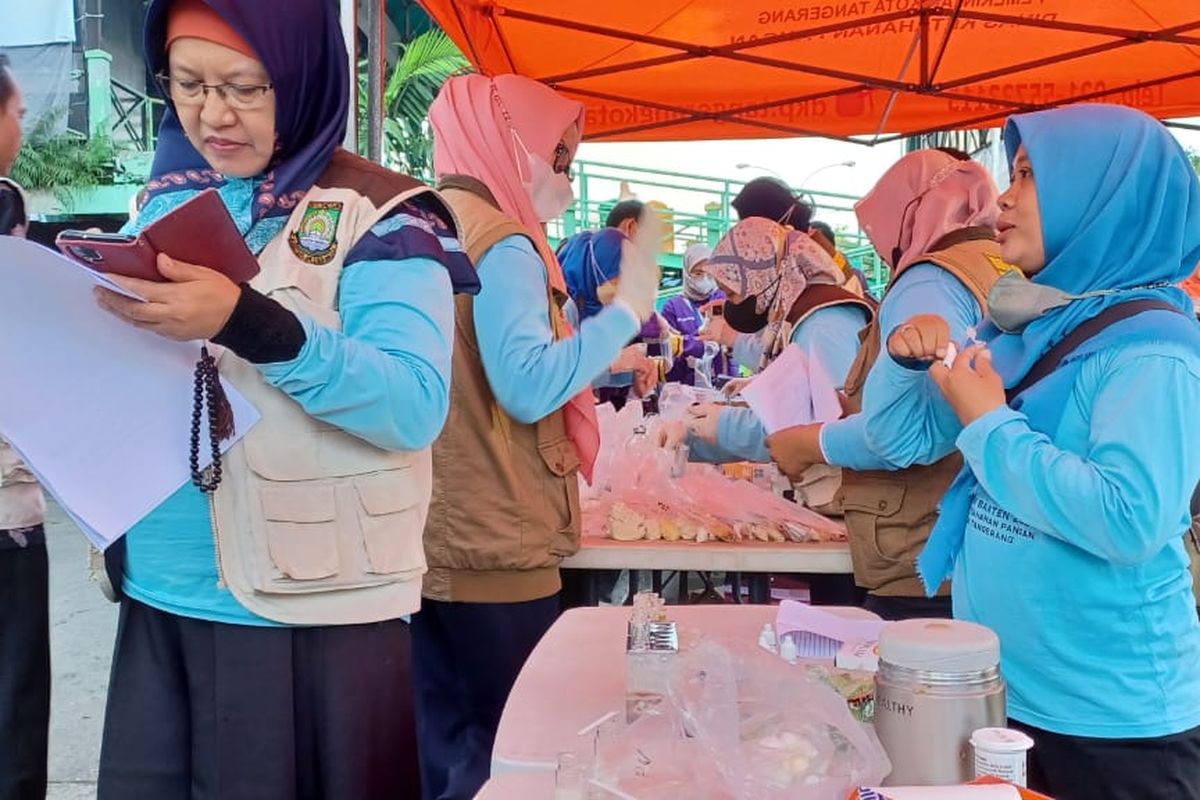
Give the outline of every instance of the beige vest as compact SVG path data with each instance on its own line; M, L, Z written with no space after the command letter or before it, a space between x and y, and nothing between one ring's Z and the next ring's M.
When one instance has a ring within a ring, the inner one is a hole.
M283 392L269 386L256 367L225 350L219 358L220 373L260 411L262 419L224 458L223 482L213 497L212 510L221 579L247 609L271 620L298 625L356 624L392 619L418 611L425 562L421 541L431 490L431 452L386 451L311 416ZM262 269L252 287L327 328L341 329L336 295L343 261L356 242L401 201L433 190L341 150L293 213L284 232L271 242L259 258ZM330 224L338 211L334 240L322 248L320 226L305 223L309 209ZM316 231L306 247L298 237Z
M561 410L532 425L518 423L499 407L482 366L473 315L473 298L462 294L456 300L456 327L449 421L434 448L434 488L431 512L424 538L429 571L424 580L424 595L433 600L464 602L521 602L550 596L561 588L558 566L563 558L579 550L580 510L577 473L580 463L566 430ZM475 265L496 243L511 235L529 235L519 222L500 212L484 184L465 178L451 178L440 187L460 222L460 239ZM555 334L563 332L560 301L548 288L547 303Z
M925 597L914 565L937 518L937 506L964 462L957 452L934 464L894 472L843 470L840 501L847 524L856 583L880 596ZM982 308L992 285L1009 268L1000 258L998 245L987 235L973 228L950 235L916 263L931 262L953 274L970 290ZM883 348L878 318L862 334L863 343L846 383L845 391L849 413L861 411L864 381Z
M0 531L32 527L43 523L45 515L45 501L41 490L30 471L20 462L15 452L4 440L0 438Z

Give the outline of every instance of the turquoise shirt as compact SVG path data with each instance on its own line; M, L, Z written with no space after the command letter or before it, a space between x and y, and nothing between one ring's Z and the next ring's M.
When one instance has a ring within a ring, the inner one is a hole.
M482 363L489 384L500 406L518 422L531 425L561 408L603 374L640 329L636 314L617 302L584 320L572 336L556 341L550 324L546 268L532 244L525 236L511 236L494 245L477 265L482 288L474 303L474 318Z
M858 350L858 333L867 323L866 311L859 306L839 305L816 310L793 331L790 344L801 347L809 358L816 358L828 371L838 389L842 388ZM766 463L771 460L766 444L767 433L757 415L750 408L728 408L721 411L718 423L718 437L715 445L695 437L689 437L689 460L712 463L747 461Z
M1002 406L963 428L939 393L928 392L928 374L904 369L883 355L880 374L893 400L872 413L866 436L900 463L932 463L958 447L978 481L953 579L955 616L985 624L1000 635L1010 717L1027 724L1064 735L1103 738L1146 738L1173 735L1200 726L1200 632L1182 538L1189 522L1189 502L1200 467L1200 416L1200 356L1177 343L1140 343L1108 348L1082 359L1055 431L1048 435L1034 431L1025 415Z
M964 341L969 330L980 325L982 315L978 302L963 283L946 270L929 263L919 263L904 271L885 296L879 309L880 330L884 345L892 331L915 316L933 314L947 320L953 341ZM868 420L875 409L887 409L891 403L906 400L895 393L900 389L875 375L894 366L884 351L872 368L864 388L864 404L862 412L822 426L819 443L828 464L856 470L898 470L910 465L896 460L891 440L885 441L882 448L873 447L867 438ZM937 393L936 387L928 383L919 385L918 391ZM889 436L901 439L908 433L904 430L889 431Z
M307 340L295 360L257 366L268 382L297 401L309 414L386 449L419 450L429 446L441 430L448 412L453 330L452 283L445 267L432 259L412 258L399 261L360 261L344 267L339 284L339 304L344 330L335 332L300 316ZM227 589L218 585L217 562L208 497L187 483L126 534L125 592L132 598L168 613L222 623L265 626L278 625L245 609ZM236 221L243 224L249 219L250 181L231 181L221 190ZM276 218L254 227L246 241L266 244L258 229L280 231L286 221ZM159 195L151 203L170 201L173 195ZM377 227L380 236L390 232L385 221ZM166 211L146 206L158 216Z

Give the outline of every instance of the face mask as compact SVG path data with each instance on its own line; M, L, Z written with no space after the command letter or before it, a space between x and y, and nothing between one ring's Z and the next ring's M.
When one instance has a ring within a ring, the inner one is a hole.
M522 183L531 200L534 211L540 221L547 222L558 218L574 203L575 197L569 176L565 173L556 173L550 163L543 158L529 151L514 130L513 135L514 141L523 152L523 156L526 162L528 176L522 175Z
M684 284L685 292L690 299L701 301L707 300L717 289L716 279L709 275L693 276L689 274L686 275Z
M987 303L988 316L996 327L1007 333L1020 333L1030 324L1053 310L1064 307L1078 300L1112 295L1135 291L1159 288L1170 285L1163 283L1127 289L1103 290L1072 294L1051 286L1035 283L1014 270L1006 273L1000 277L990 290Z
M752 334L763 330L769 322L769 314L765 311L760 313L756 310L758 295L749 295L740 302L736 303L726 302L723 315L730 327L739 332Z

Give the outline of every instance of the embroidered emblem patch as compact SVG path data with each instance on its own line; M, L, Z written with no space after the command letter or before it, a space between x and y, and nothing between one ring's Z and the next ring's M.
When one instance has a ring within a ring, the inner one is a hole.
M1003 275L1016 269L1015 267L1003 261L999 256L988 254L986 257L999 275Z
M330 263L337 253L338 245L336 234L343 208L342 202L310 202L306 208L298 228L289 235L289 243L294 254L306 263L319 266Z

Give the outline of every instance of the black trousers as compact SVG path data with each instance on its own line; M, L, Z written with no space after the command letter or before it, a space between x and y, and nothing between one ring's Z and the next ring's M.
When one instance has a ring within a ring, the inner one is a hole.
M102 744L98 800L415 800L419 795L410 675L410 629L402 619L373 624L303 628L242 626L214 623L168 614L127 598L122 603Z
M496 731L510 691L529 654L560 613L560 600L558 596L522 603L449 603L426 600L413 621L414 671L423 796L424 800L471 800L488 779Z
M1200 728L1173 736L1151 739L1099 739L1065 736L1011 722L1012 726L1027 732L1036 741L1029 760L1029 787L1060 800L1200 800Z
M868 594L862 606L887 621L901 621L909 619L952 619L952 601L949 596L929 598L919 597L897 597Z
M0 531L0 800L44 800L47 787L47 749L50 703L50 657L48 595L48 561L43 529L39 527L12 532Z

